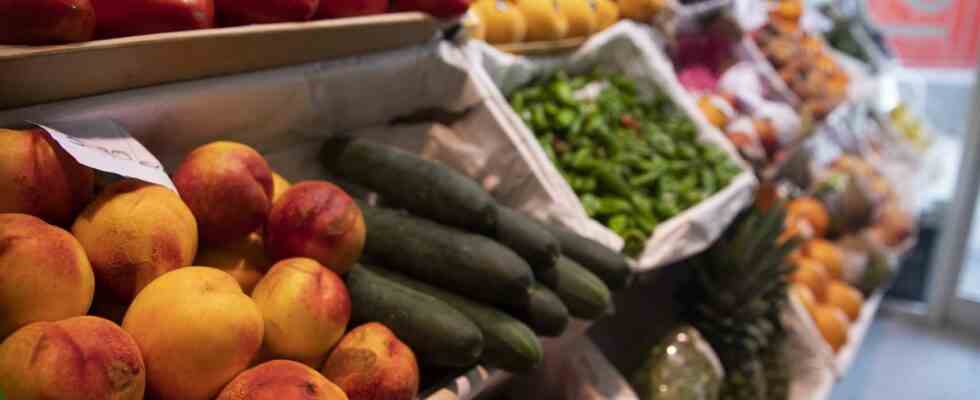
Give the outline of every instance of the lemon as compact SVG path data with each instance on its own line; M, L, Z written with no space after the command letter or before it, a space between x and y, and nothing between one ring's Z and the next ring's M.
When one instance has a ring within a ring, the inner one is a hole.
M597 27L596 32L601 31L616 23L619 19L620 15L619 5L613 0L590 0L594 6L597 17Z
M492 44L513 43L523 41L528 29L524 15L518 10L514 4L506 0L478 0L471 9L476 13L484 28L484 37L487 42Z
M528 41L551 41L561 39L565 37L569 29L569 22L559 10L559 6L557 0L517 0L516 5L526 19L527 25L527 34L525 39Z
M596 11L590 3L590 0L557 0L559 10L568 22L568 31L565 37L586 37L597 31L598 24Z
M618 0L619 9L621 17L631 19L639 22L648 23L665 7L665 0Z

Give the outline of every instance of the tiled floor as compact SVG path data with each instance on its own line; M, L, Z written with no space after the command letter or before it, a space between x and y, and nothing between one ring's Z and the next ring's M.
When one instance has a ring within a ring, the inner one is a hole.
M890 400L894 399L927 400L971 400L980 399L980 334L971 335L961 332L953 332L946 329L925 327L894 316L880 315L873 325L849 374L837 384L831 396L831 400Z

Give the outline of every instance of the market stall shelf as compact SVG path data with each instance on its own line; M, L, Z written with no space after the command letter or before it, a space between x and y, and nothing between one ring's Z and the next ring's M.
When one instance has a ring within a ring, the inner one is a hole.
M309 22L268 24L205 30L165 33L54 46L0 46L0 109L12 108L159 84L239 73L276 67L337 58L424 43L433 39L439 30L439 21L422 13L413 12Z

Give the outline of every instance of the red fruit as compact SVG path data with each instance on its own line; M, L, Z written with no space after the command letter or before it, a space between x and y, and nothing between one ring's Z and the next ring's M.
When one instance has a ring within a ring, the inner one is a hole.
M92 39L95 31L95 12L90 0L0 0L0 44L30 45L56 44L86 41Z
M381 14L385 13L388 8L388 0L320 0L320 5L313 19L339 18L370 15Z
M214 0L216 9L218 24L225 26L229 26L253 24L298 21L303 21L311 19L319 6L320 0Z
M460 16L468 10L471 0L394 0L393 8L397 11L419 11L424 12L438 18L450 18Z
M96 35L102 38L128 36L177 31L210 28L214 26L214 5L213 0L92 0L98 21Z

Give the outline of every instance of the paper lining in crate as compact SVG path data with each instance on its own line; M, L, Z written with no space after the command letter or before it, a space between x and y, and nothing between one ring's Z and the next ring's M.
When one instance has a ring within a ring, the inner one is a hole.
M703 250L718 237L735 215L751 203L756 180L750 169L727 139L705 119L677 80L670 63L642 26L628 22L621 23L593 37L576 52L566 56L539 58L518 57L500 52L480 42L469 42L466 49L467 56L481 66L474 74L494 109L502 114L513 129L509 133L515 135L513 142L521 146L519 150L544 186L556 199L553 209L558 210L567 219L571 216L588 230L587 235L615 249L622 248L623 240L606 227L589 218L577 196L545 154L531 131L511 108L504 95L541 75L560 68L573 73L588 72L597 67L618 71L636 81L640 92L663 91L696 126L699 140L718 145L743 170L727 186L705 200L657 226L637 260L636 269L648 270L679 260Z
M273 169L291 181L329 178L318 157L325 138L342 132L363 135L445 162L491 187L500 202L544 215L561 216L560 211L548 212L554 201L525 163L518 146L512 143L509 123L492 112L473 83L468 62L458 48L446 42L437 42L364 56L190 82L179 83L0 112L0 126L22 126L27 121L38 121L67 133L103 137L109 128L127 132L158 158L166 170L173 172L190 149L215 140L231 140L248 144L262 153ZM475 366L470 372L454 379L448 388L423 388L432 393L453 394L450 398L473 396L483 387L506 377L500 372ZM560 341L582 335L589 323L574 320L563 337L542 340L546 351L557 351ZM431 113L447 116L444 125L429 123L390 123L396 119Z

